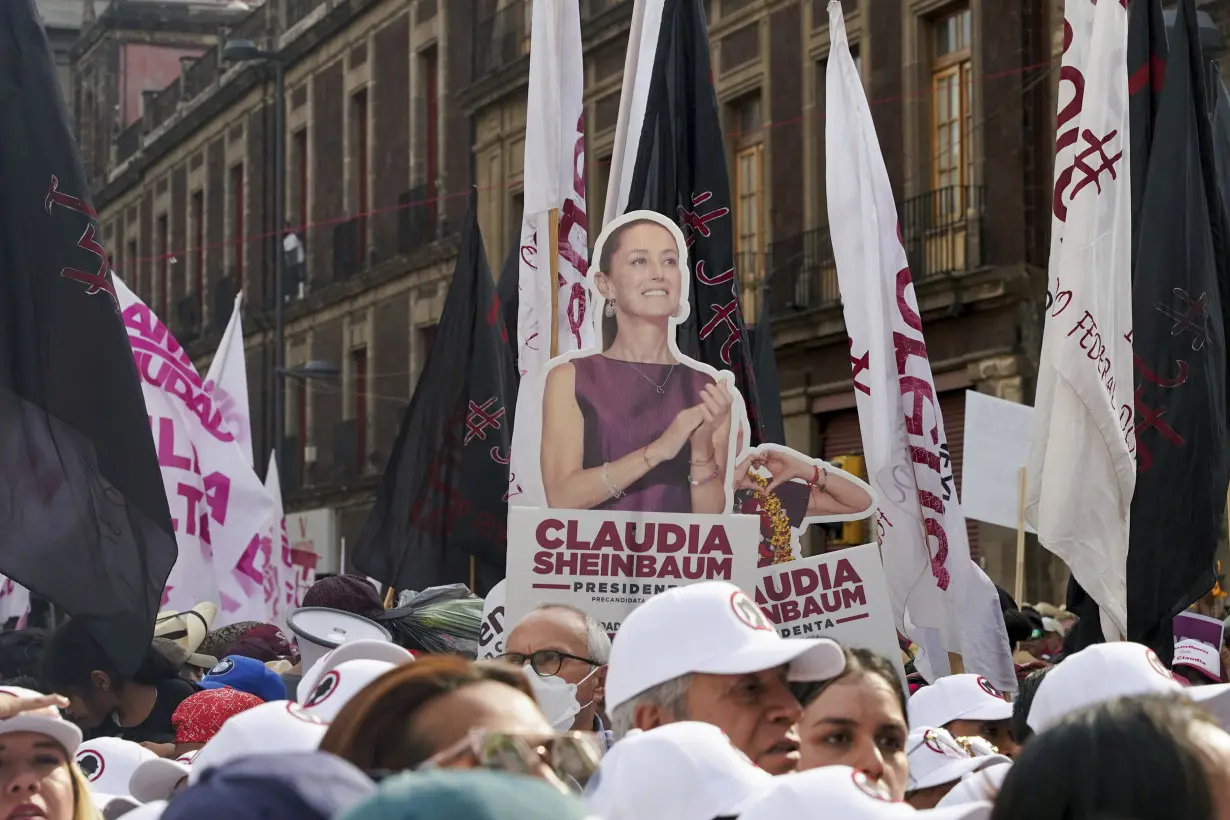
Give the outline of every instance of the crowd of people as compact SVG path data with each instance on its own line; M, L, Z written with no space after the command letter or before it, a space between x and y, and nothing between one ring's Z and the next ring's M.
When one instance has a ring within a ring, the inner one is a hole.
M705 582L656 595L627 616L615 642L584 611L548 604L526 615L505 634L503 654L493 660L420 652L383 639L345 641L305 668L297 646L272 624L242 623L209 631L215 611L210 604L162 618L143 662L132 675L118 671L81 623L71 620L49 633L28 629L0 634L0 818L172 820L395 819L500 820L821 820L906 817L1020 819L1219 820L1230 817L1230 697L1218 646L1209 659L1170 670L1150 648L1127 642L1101 643L1073 652L1064 647L1076 617L1044 606L1007 608L1005 620L1020 662L1020 690L1010 697L976 674L955 674L927 683L913 675L909 651L894 659L822 638L786 640L769 627L748 595L728 583ZM371 612L380 595L360 578L322 579L314 597L351 616Z

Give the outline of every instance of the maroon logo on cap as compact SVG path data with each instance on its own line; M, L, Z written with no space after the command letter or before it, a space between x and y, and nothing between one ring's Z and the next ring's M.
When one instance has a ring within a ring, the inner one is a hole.
M1158 674L1168 679L1173 680L1172 674L1152 649L1146 649L1146 657L1149 663Z
M325 725L325 722L313 715L305 711L302 707L295 703L291 702L287 702L286 709L287 713L293 717L304 722L319 725Z
M78 754L76 760L79 769L89 782L95 782L100 778L105 769L105 762L103 757L97 752L93 750L85 750Z
M945 749L941 743L938 734L934 731L929 729L924 732L923 744L929 749L939 754L946 755L947 753Z
M894 802L891 794L885 785L881 782L872 780L863 770L854 770L850 776L855 787L868 797L884 802Z
M1005 695L996 688L989 680L984 677L978 677L977 682L978 686L987 694L1000 699L1006 700Z
M329 698L329 697L336 689L340 681L340 673L336 670L332 670L327 673L316 686L308 700L304 705L306 707L314 707L319 705Z
M774 630L761 610L742 590L736 590L731 597L731 606L737 618L748 627L757 630L772 632Z

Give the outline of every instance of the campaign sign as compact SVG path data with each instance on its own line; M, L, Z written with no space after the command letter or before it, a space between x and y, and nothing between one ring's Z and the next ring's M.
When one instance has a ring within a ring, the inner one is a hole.
M600 622L609 633L616 633L626 614L650 597L681 585L710 580L726 580L750 591L758 578L756 545L760 538L760 519L752 515L655 514L644 512L563 510L510 507L505 622L513 624L541 603L562 603L582 609Z
M489 660L503 654L507 621L505 617L505 609L507 581L503 579L491 589L485 599L478 641L477 660Z
M904 674L885 574L877 545L868 544L759 569L760 579L755 588L754 599L783 638L831 637L845 645L869 649L891 660L904 681Z

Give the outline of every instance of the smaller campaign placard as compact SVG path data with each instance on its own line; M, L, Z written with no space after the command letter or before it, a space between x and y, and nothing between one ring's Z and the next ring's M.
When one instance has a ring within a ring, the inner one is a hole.
M507 623L512 624L542 603L563 603L586 611L614 635L627 614L650 597L678 586L709 580L725 580L751 591L759 577L757 550L760 538L759 516L722 514L696 515L618 511L509 508L506 603Z
M759 569L760 579L754 588L754 599L783 638L828 637L849 646L870 649L891 661L903 680L905 676L889 596L887 582L878 548L875 544L867 544Z

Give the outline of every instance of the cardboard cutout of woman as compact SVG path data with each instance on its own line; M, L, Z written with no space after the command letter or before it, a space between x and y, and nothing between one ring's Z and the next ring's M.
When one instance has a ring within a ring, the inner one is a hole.
M663 513L722 513L730 510L732 500L728 478L733 452L732 406L737 399L730 376L680 354L675 340L676 326L687 317L689 280L685 242L677 226L656 212L642 211L629 213L607 226L596 246L597 270L591 273L601 299L600 349L573 354L549 367L543 391L541 477L548 508L627 510Z

